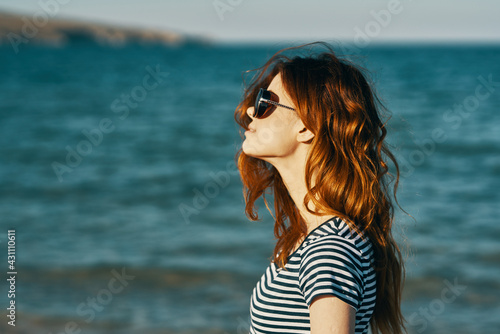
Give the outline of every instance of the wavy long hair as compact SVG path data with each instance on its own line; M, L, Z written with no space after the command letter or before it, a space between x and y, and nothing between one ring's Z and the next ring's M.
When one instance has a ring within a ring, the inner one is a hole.
M267 87L276 74L280 74L285 89L296 106L296 111L307 129L314 133L306 163L305 181L308 191L304 199L304 205L312 214L333 215L340 217L354 230L369 238L374 248L374 266L377 276L376 306L371 321L372 333L403 333L405 328L400 306L405 271L401 253L392 235L392 228L399 174L397 161L384 142L387 133L386 123L381 120L381 111L387 111L367 79L366 70L345 59L339 58L327 43L313 43L295 47L283 49L272 56L263 67L259 68L245 89L243 98L235 112L235 121L246 131L251 120L246 111L253 104L260 87ZM284 267L293 248L307 233L307 227L276 168L267 162L247 155L240 149L236 156L243 185L246 215L252 220L259 220L255 201L262 196L266 206L275 220L274 232L277 242L272 257L279 267ZM284 53L306 50L306 46L317 45L323 45L327 49L321 53L313 52L305 56L297 55L288 56ZM270 190L274 198L274 216L266 197L266 190ZM389 161L394 165L395 174L389 172ZM315 211L308 207L309 202L313 204ZM393 181L392 194L389 185Z

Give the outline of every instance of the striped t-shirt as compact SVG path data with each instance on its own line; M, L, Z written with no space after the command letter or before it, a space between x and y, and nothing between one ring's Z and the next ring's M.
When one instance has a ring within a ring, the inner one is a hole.
M309 307L315 297L326 295L333 295L356 309L355 333L367 333L371 316L375 307L376 289L376 276L372 266L374 256L371 244L368 238L363 239L353 231L352 233L347 224L339 218L333 218L323 223L307 235L298 249L288 257L288 261L284 269L279 269L272 261L253 291L250 304L250 314L251 320L250 333L310 333L310 320Z

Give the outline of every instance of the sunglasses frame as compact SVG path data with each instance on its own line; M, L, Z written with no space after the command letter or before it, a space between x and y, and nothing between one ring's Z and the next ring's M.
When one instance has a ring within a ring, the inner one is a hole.
M271 115L278 106L291 110L295 111L296 109L279 103L279 98L276 94L271 91L267 90L261 87L257 96L254 107L254 113L252 117L259 119L265 118ZM269 106L270 103L273 106Z

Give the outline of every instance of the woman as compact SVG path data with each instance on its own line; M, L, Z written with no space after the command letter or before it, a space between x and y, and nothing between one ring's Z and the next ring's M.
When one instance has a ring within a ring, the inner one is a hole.
M360 69L345 60L339 60L328 45L321 43L328 50L316 55L286 57L284 51L303 51L304 47L289 48L276 53L259 71L245 91L244 98L235 111L235 120L245 131L245 139L238 154L238 165L243 183L247 216L252 220L259 219L255 209L255 201L262 195L269 211L273 214L264 195L271 192L274 198L275 234L277 241L271 263L253 291L250 305L251 333L367 333L370 325L372 333L403 333L404 327L400 305L404 268L400 251L391 234L393 207L388 191L388 159L394 163L396 171L394 189L395 194L399 176L398 165L385 144L386 128L379 116L380 102Z

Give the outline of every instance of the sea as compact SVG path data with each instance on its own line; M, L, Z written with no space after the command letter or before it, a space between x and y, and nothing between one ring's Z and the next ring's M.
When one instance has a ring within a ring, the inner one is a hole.
M273 234L273 219L262 201L258 202L259 221L250 221L245 215L241 181L234 160L243 140L234 119L234 110L241 99L248 70L258 68L279 49L292 45L287 43L148 45L101 46L88 41L56 47L26 43L16 51L6 43L0 49L0 271L0 332L39 334L80 333L202 333L248 333L250 294L269 263L276 240ZM390 116L388 120L388 141L400 164L401 174L397 196L402 209L396 209L393 232L403 253L406 270L402 307L408 333L500 333L500 44L374 44L358 47L333 44L338 53L366 68ZM9 240L15 260L8 258Z

